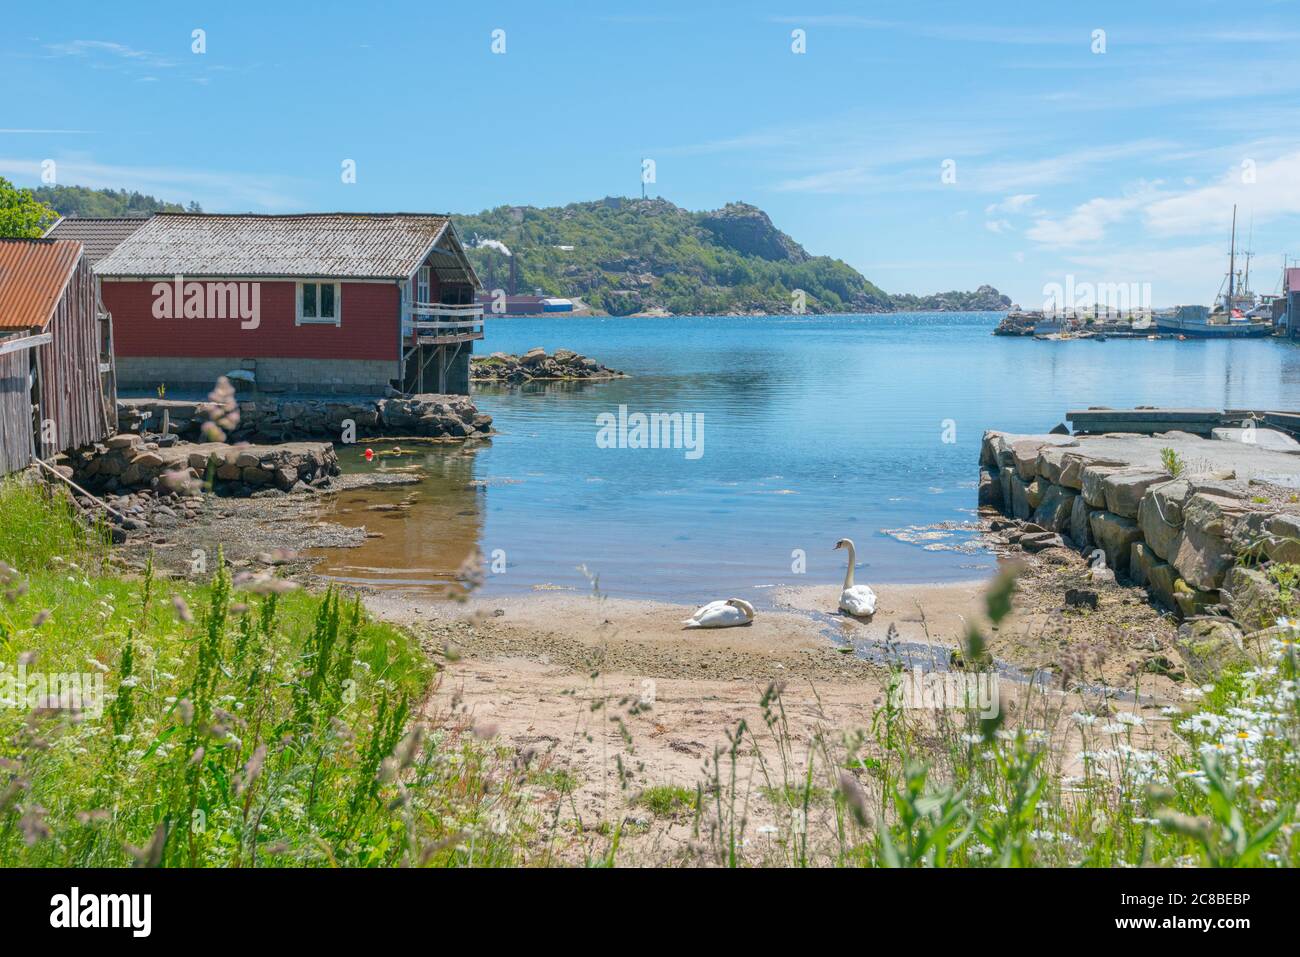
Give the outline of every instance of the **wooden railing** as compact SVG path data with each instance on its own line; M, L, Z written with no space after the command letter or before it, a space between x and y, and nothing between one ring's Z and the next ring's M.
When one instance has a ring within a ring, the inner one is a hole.
M481 304L471 304L459 305L417 302L408 304L403 317L403 337L410 345L440 345L471 341L483 338L483 308Z

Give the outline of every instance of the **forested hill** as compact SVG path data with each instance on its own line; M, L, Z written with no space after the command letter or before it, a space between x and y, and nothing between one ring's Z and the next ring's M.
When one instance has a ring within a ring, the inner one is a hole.
M805 308L809 313L915 311L996 311L1008 309L1011 301L991 286L924 296L886 293L842 260L808 254L798 242L775 227L765 212L747 203L732 203L719 210L692 212L663 199L610 199L546 208L507 206L454 218L473 262L488 289L509 289L512 256L517 273L515 289L522 293L540 289L550 296L579 297L593 308L619 316L658 309L673 314L739 314L790 313L796 306L796 291L803 290ZM201 211L196 202L185 206L136 192L68 186L43 186L31 192L63 216L98 217L144 216L154 212Z
M98 190L80 186L43 186L30 190L36 199L47 204L64 217L104 218L143 217L156 212L201 212L199 205L192 201L188 206L159 200L152 196L133 191L105 189Z
M474 215L456 215L455 222L486 287L509 289L511 257L516 258L516 289L523 294L539 288L549 295L581 298L589 305L618 316L659 309L675 314L748 314L792 311L795 290L804 290L807 312L880 312L902 310L1001 310L1011 302L988 285L973 293L951 292L928 297L889 295L841 260L809 255L794 239L777 229L764 211L745 203L732 203L717 211L691 212L663 199L608 198L560 207L500 207Z

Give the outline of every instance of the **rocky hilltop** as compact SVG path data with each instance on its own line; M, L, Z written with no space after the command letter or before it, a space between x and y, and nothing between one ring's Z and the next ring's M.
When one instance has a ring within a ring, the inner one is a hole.
M766 314L795 312L798 289L803 291L803 308L810 313L1003 310L1011 301L989 285L972 292L949 292L931 296L889 295L842 260L809 254L798 242L775 226L766 212L750 204L736 201L716 210L692 212L663 199L610 198L558 207L502 207L456 218L457 227L470 247L469 256L488 289L509 288L512 266L517 289L582 299L589 307L615 315L652 314Z

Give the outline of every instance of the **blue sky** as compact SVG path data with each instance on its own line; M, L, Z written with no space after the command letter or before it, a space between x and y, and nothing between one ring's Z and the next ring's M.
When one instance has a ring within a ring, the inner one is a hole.
M9 7L0 49L0 176L38 186L43 161L53 160L58 183L133 188L214 211L388 210L465 212L508 203L544 205L638 193L641 157L655 160L653 193L695 210L741 199L758 205L811 252L843 258L888 291L929 292L992 283L1028 306L1038 305L1049 282L1149 282L1155 305L1210 301L1223 277L1232 203L1253 249L1256 290L1274 291L1284 254L1300 258L1300 5L1289 0L1055 3L526 3L64 3L53 14L37 3ZM345 159L356 161L356 183L340 181ZM206 53L191 52L194 29L206 32ZM492 31L505 30L505 54L492 53ZM805 30L806 53L792 52L793 30ZM944 161L955 162L955 182L943 182Z

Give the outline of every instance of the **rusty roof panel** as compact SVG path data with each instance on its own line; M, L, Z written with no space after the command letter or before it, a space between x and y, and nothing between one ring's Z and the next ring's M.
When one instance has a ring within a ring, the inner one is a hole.
M0 329L45 328L82 252L81 243L73 240L28 239L0 239Z

